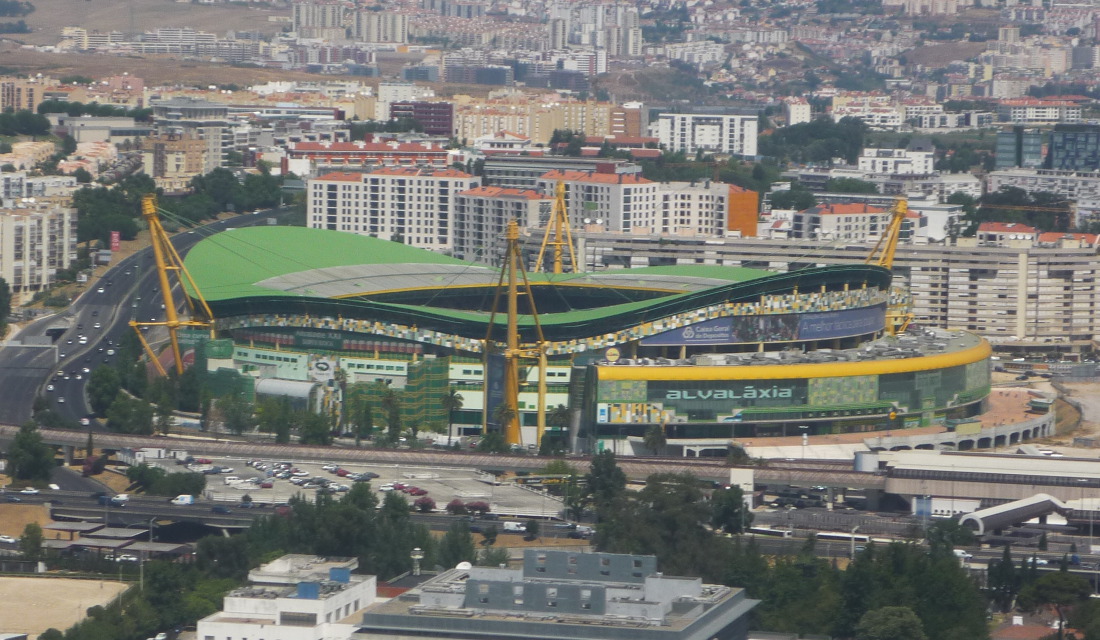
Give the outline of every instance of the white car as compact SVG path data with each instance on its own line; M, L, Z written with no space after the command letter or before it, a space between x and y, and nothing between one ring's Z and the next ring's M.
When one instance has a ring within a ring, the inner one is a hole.
M58 397L57 402L60 404L65 403L65 398L63 397Z
M105 290L103 287L99 287L96 292L101 294L105 292Z
M55 390L55 389L54 385L50 384L46 386L46 390L49 392L51 392Z
M87 417L84 417L80 418L80 424L83 426L90 426L91 422L91 420Z
M101 323L97 322L93 325L94 330L95 329L101 329L102 326Z
M11 536L7 535L0 535L0 543L15 544L19 541L17 539Z
M20 491L21 494L34 495L38 494L39 490L33 487L26 487Z

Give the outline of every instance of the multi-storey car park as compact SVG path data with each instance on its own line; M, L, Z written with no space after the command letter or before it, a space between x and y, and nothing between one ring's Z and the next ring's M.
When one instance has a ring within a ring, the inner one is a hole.
M520 372L518 446L535 446L539 439L538 414L565 405L571 418L547 424L546 434L583 448L612 447L633 436L635 442L656 424L666 432L669 453L723 456L733 438L885 431L944 424L982 413L990 390L989 343L967 332L920 329L893 336L886 331L890 311L898 302L889 270L875 265L849 264L778 272L752 268L690 265L528 276L548 361L541 407L535 363ZM234 369L249 390L275 386L319 408L340 401L343 383L370 383L365 394L379 402L388 389L400 390L406 419L422 426L455 424L455 434L481 434L485 414L491 427L499 378L494 357L484 358L485 339L491 323L494 343L503 343L506 324L502 301L490 324L500 273L494 269L384 240L318 229L260 227L236 229L200 242L187 256L186 265L214 314L218 338L204 349L209 370ZM517 326L521 345L536 343L536 322L527 296L520 296ZM448 416L440 400L452 387L463 396L463 407Z

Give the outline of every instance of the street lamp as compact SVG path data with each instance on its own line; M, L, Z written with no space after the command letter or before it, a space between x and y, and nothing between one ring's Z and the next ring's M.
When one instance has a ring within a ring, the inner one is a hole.
M416 547L411 550L410 556L413 561L413 576L421 576L421 570L420 561L424 558L425 554L421 548Z
M854 560L855 552L855 534L859 529L861 525L856 525L851 528L850 545L850 559Z

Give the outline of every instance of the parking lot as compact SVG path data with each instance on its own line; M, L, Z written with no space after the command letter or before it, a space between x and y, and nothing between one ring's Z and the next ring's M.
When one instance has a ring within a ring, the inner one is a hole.
M311 478L325 479L338 496L357 481L337 474L337 468L349 474L377 474L377 478L369 479L370 485L382 500L383 493L396 484L410 503L422 495L434 499L437 510L442 510L451 500L458 499L465 503L479 501L489 502L492 513L550 518L556 517L562 508L561 502L537 489L527 489L508 483L497 483L492 475L479 473L468 469L374 465L341 465L283 460L258 460L259 468L249 465L250 460L240 459L213 458L196 460L189 468L194 471L213 471L215 467L221 467L220 473L208 473L206 496L213 501L240 503L247 493L255 503L283 504L292 496L301 495L310 500L319 491L292 483L292 478L299 478L298 482L307 483ZM179 467L165 463L169 471L178 471ZM289 474L289 478L281 478L271 474ZM289 463L289 467L279 467L279 463ZM264 488L264 483L271 483L271 488Z

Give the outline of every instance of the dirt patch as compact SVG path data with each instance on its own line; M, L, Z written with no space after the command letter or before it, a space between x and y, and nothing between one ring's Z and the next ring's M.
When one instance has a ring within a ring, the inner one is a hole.
M252 31L276 34L286 23L272 22L269 18L290 17L290 8L249 7L239 3L217 5L173 2L166 0L129 0L125 2L77 0L70 2L49 1L35 3L36 10L23 19L33 31L29 34L16 34L9 37L28 44L55 44L60 40L62 27L80 26L92 31L107 32L115 30L141 32L162 27L188 27L224 36L227 30Z
M33 74L40 73L54 77L73 75L101 78L126 72L142 79L150 86L167 85L197 86L231 84L261 84L269 81L284 80L316 80L319 76L300 72L248 67L235 67L230 65L196 61L186 61L163 57L118 56L91 54L84 55L47 53L8 47L0 49L0 66L12 69L19 73ZM338 76L325 76L332 79Z
M52 522L48 514L48 508L43 505L27 505L4 503L0 505L0 534L13 536L17 538L21 536L26 525L33 523L44 526ZM0 620L5 620L4 616L0 615Z
M30 634L30 640L35 640L37 635L50 628L65 630L85 617L88 608L98 605L105 605L129 586L125 583L99 580L80 580L61 578L41 578L5 577L0 579L0 616L5 632Z

